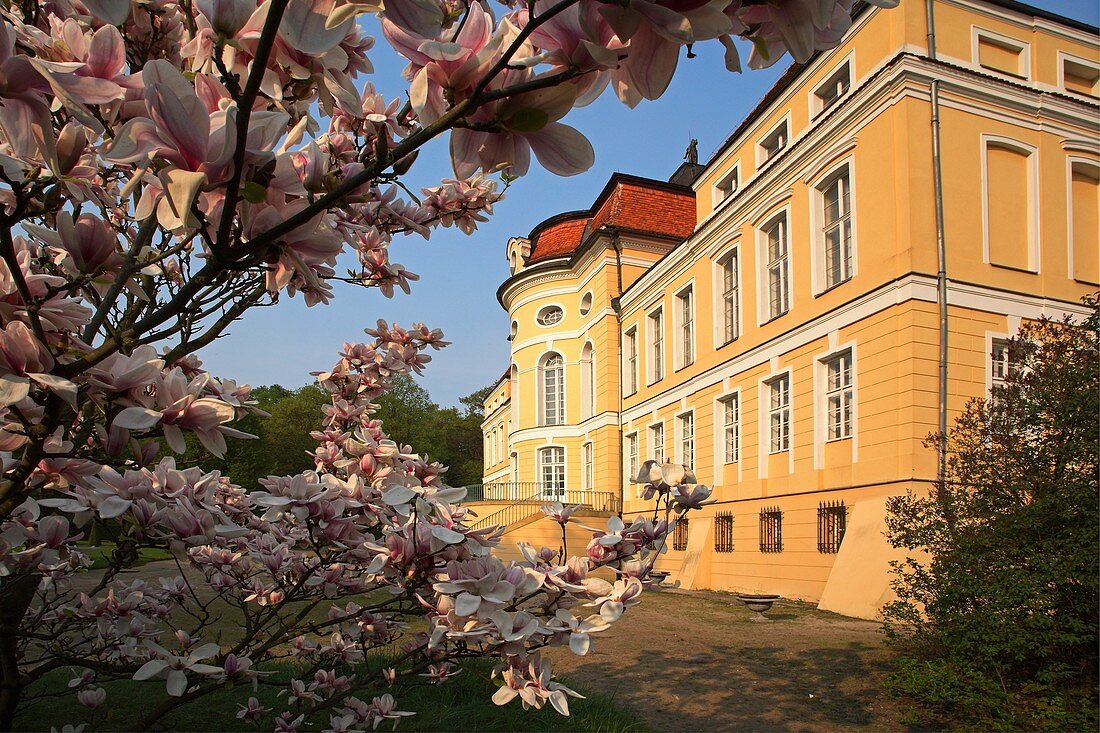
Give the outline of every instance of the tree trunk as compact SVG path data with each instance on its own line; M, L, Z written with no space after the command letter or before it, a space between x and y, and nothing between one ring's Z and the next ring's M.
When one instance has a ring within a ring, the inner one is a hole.
M0 731L11 731L16 710L26 681L21 676L19 666L20 657L18 635L20 625L33 599L42 577L36 573L11 576L0 580Z

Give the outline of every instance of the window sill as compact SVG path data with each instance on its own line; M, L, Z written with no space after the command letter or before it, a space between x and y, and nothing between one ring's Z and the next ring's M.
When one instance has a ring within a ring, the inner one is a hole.
M994 262L990 261L988 264L996 268L1011 271L1034 275L1040 274L1039 273L1038 269L1024 268Z
M686 363L674 369L674 374L681 372L694 365L694 360Z
M790 313L790 310L784 312L771 317L768 319L760 323L759 326L762 327L766 326L775 321L785 316Z
M850 282L853 278L853 276L847 277L847 278L825 288L819 292L815 293L815 297L820 297Z
M726 341L720 344L716 348L717 351L739 340L739 334Z
M825 440L825 444L839 443L850 440L854 437L851 434L846 436L837 438L829 438Z

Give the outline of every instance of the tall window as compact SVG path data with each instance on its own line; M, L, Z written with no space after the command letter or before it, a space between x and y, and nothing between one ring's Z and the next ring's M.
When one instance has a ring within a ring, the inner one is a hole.
M679 368L683 368L694 362L694 345L693 290L689 286L676 295L677 323L678 340L677 345L677 363Z
M1038 183L1037 152L1034 148L1005 140L985 140L983 217L984 221L984 250L986 261L992 264L1019 270L1038 270Z
M739 301L738 278L738 253L736 249L727 254L718 261L721 299L720 309L722 320L721 344L726 344L739 337Z
M510 399L510 407L511 419L513 424L518 424L519 420L519 409L520 403L518 387L518 367L514 364L510 367L509 377L510 387L509 391Z
M694 423L694 417L693 413L689 412L679 416L680 438L680 455L681 463L686 467L690 469L694 469L695 446Z
M822 195L823 213L823 228L825 279L825 288L831 288L851 278L852 274L850 171L845 167L825 183L820 189Z
M637 328L632 326L625 334L624 340L625 362L625 376L624 381L626 388L626 395L637 393L638 383L637 360L638 357L637 346Z
M594 487L594 450L592 442L588 442L583 445L583 488L591 491Z
M766 246L766 260L768 291L768 308L769 320L784 314L790 309L789 274L789 267L786 214L774 220L764 231Z
M739 394L733 394L720 401L723 419L724 463L733 463L739 461L739 449L740 437L739 433L740 415Z
M651 383L663 379L664 373L663 314L663 310L659 308L648 316L649 326L650 355Z
M850 438L852 430L852 406L853 398L852 375L852 356L850 350L825 361L826 379L827 440L836 440Z
M1072 161L1070 169L1070 241L1072 249L1070 264L1072 277L1080 281L1091 283L1100 283L1100 250L1097 246L1097 231L1100 231L1100 167L1094 161Z
M590 343L586 343L581 354L581 385L582 419L591 418L595 413L596 392L595 375L595 364L593 347Z
M1019 362L1018 355L1012 353L1009 340L1005 339L993 339L991 354L991 380L993 386L1003 386L1008 376L1016 373L1019 368Z
M626 436L626 447L627 469L628 479L636 478L639 470L638 453L638 437L637 433L632 433Z
M542 387L542 424L549 426L558 425L564 423L565 417L565 402L563 390L564 372L564 363L562 357L558 354L548 354L542 361L540 368L540 380Z
M651 458L661 463L666 461L665 447L664 422L655 424L650 427L650 432Z
M561 447L550 447L539 450L540 474L543 494L548 497L559 497L565 495L565 449Z
M767 382L769 393L769 449L771 453L775 453L789 450L790 444L790 376L785 374Z

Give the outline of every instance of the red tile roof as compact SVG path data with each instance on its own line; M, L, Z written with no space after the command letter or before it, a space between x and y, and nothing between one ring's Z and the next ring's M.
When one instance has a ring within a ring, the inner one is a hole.
M589 234L607 226L631 231L681 239L688 237L694 230L696 222L696 210L693 191L686 187L615 173L590 210L558 215L536 226L530 234L531 248L528 264L543 260L571 255L579 248Z
M583 240L589 217L581 215L579 218L569 219L550 225L538 232L532 243L531 254L528 259L528 264L541 260L557 257L567 256L573 253Z

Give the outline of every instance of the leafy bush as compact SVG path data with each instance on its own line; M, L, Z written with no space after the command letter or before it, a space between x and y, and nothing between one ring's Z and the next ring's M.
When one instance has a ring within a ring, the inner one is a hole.
M995 387L988 398L971 400L947 437L947 474L928 496L911 493L891 500L887 532L893 545L918 552L895 565L898 600L884 608L888 632L902 652L893 681L895 689L914 698L928 714L941 720L968 719L980 726L1096 728L1097 641L1100 564L1097 467L1098 315L1096 299L1086 300L1092 312L1084 322L1042 320L1024 326L1008 348L1009 365L1004 383Z

